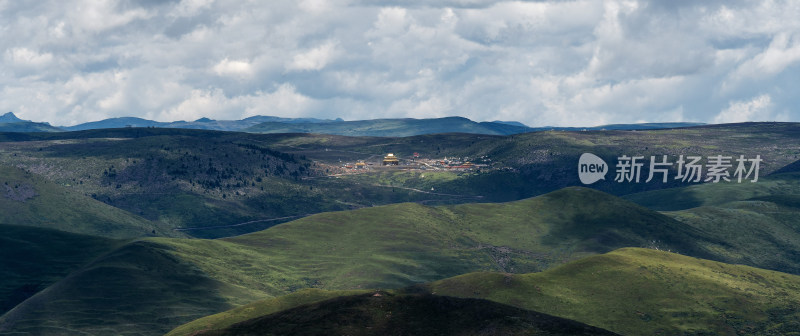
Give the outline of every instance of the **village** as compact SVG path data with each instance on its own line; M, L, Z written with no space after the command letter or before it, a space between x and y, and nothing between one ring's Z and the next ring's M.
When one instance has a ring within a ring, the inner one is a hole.
M465 172L468 171L477 171L490 169L491 165L491 159L487 156L483 156L476 158L460 157L426 158L415 152L409 156L405 157L390 153L385 154L382 158L380 156L371 160L360 160L356 162L345 162L341 164L341 168L347 173L352 174L375 170L416 170L455 171Z

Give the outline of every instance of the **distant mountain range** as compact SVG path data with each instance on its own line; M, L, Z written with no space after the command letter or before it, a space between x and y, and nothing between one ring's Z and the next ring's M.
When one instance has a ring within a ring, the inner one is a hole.
M52 126L47 123L38 123L20 119L10 112L0 116L0 132L57 132L63 130Z
M243 130L253 133L313 133L352 136L385 136L398 137L442 133L465 133L499 135L505 135L529 132L533 129L528 127L496 122L477 122L461 117L444 117L446 118L423 119L413 119L409 118L397 119L380 119L353 121L343 121L331 123L317 123L309 122L297 123L265 122Z
M446 117L444 118L420 119L380 119L353 121L345 121L323 124L317 123L299 122L290 124L279 122L265 122L243 130L252 133L312 133L354 136L373 136L396 137L443 133L466 133L496 135L507 135L539 131L558 130L566 131L611 130L631 130L660 129L695 126L702 125L702 123L661 123L619 124L590 127L530 127L518 122L499 121L485 122L477 122L461 117Z
M696 126L703 123L658 123L618 124L590 127L530 127L516 121L504 121L476 122L463 117L451 117L422 119L404 118L345 121L340 118L334 119L300 118L286 118L270 116L255 116L239 120L217 120L202 118L192 121L161 122L135 117L125 117L113 118L70 126L54 127L47 123L38 123L19 119L11 111L0 117L0 132L51 132L138 127L175 128L226 131L237 131L253 133L313 133L352 136L373 136L396 137L444 133L463 133L497 135L506 135L549 130L577 131L590 130L637 130L670 128Z
M99 121L80 124L73 126L61 127L65 130L74 131L94 129L122 128L127 127L147 127L170 128L203 129L208 130L231 131L238 131L267 122L275 122L284 124L303 123L307 123L326 124L341 121L341 119L334 120L309 118L285 118L269 116L255 116L239 120L215 120L207 118L203 118L193 121L160 122L140 118L132 117L111 118Z

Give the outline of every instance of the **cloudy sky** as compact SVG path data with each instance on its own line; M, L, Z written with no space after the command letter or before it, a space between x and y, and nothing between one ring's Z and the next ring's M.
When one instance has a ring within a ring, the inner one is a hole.
M125 1L71 0L37 1L0 0L0 112L12 111L24 119L67 125L119 116L134 116L157 120L238 119L254 115L356 119L399 117L425 118L459 115L475 120L517 120L532 126L568 126L616 123L680 121L723 122L775 120L800 122L800 1L713 1L669 0L637 1L339 0L245 1L241 0Z

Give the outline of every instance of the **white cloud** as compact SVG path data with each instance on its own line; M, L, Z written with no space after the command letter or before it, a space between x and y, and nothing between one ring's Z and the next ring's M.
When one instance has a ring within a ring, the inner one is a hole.
M778 33L772 40L768 47L750 59L740 64L737 70L733 73L734 79L740 80L768 78L783 71L788 67L800 62L800 34L794 35L790 35L786 33Z
M7 60L16 66L25 67L30 67L39 68L50 64L53 60L53 55L50 53L39 53L23 47L21 48L13 48L6 51L6 56Z
M800 119L800 89L794 84L800 72L800 1L688 1L626 0L524 1L458 0L439 1L321 0L250 2L228 0L132 1L47 0L36 2L0 2L0 59L0 109L20 113L24 118L66 125L109 117L130 115L158 119L236 118L257 114L330 118L420 117L461 115L477 120L514 119L530 125L590 125L644 121L688 120L705 122L770 118L792 120Z
M119 10L118 6L118 2L107 0L80 0L69 5L73 5L67 13L73 27L95 33L125 25L137 20L147 18L149 15L148 11L142 8L138 8L127 10Z
M326 66L332 59L335 55L336 51L336 42L329 41L321 45L312 49L295 55L292 60L287 66L287 69L292 70L320 70Z
M331 9L331 1L327 0L303 0L299 2L298 6L305 11L315 14L323 14Z
M758 96L749 101L736 101L730 102L729 107L719 113L713 120L714 123L730 123L750 121L768 121L771 112L772 104L771 97L766 94Z
M229 60L227 57L213 67L213 71L217 74L223 76L227 76L248 77L252 75L253 71L252 67L250 63L246 61L236 60Z
M151 115L153 119L162 121L183 120L194 120L204 117L211 117L221 119L237 119L257 115L294 116L304 116L312 109L318 107L315 101L296 92L292 85L284 84L277 88L272 92L256 92L252 94L232 97L227 97L221 89L203 90L192 90L185 99L172 109Z
M397 7L390 7L388 8L382 8L378 14L377 19L374 23L374 32L371 34L382 35L398 35L404 33L409 24L406 9Z
M269 93L258 92L257 94L248 98L248 105L242 118L257 115L272 115L289 117L292 116L307 116L309 111L315 108L319 108L319 103L297 92L294 86L287 84L283 84L273 92Z
M171 15L179 17L185 17L192 16L198 14L202 10L210 7L215 0L181 0L180 2L174 9L170 14Z

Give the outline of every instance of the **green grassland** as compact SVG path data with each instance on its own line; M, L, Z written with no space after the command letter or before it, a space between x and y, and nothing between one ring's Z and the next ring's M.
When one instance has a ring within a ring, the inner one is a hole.
M317 335L328 334L373 335L399 334L418 335L429 334L446 335L611 335L612 333L572 321L479 299L461 299L424 294L406 294L404 290L394 291L359 290L355 291L330 291L315 289L306 289L285 296L257 301L250 304L193 321L172 330L165 336L198 335L225 335L252 334L256 327L261 334L300 334Z
M0 334L17 335L133 335L166 333L173 326L194 318L234 307L226 298L232 296L244 298L249 296L243 289L211 279L193 265L177 258L158 246L145 240L127 244L98 258L17 306L0 317Z
M55 230L11 225L0 225L0 314L4 313L36 293L44 289L103 254L112 250L122 245L123 241L114 240L84 235L79 235Z
M342 290L336 291L324 290L313 288L309 288L299 290L293 293L269 299L261 300L226 311L216 314L201 318L181 326L169 332L167 336L186 335L192 335L202 331L222 329L236 323L300 306L306 304L322 301L333 298L368 293L373 293L369 290Z
M657 239L663 247L698 254L704 253L694 242L705 239L696 232L667 217L605 194L585 188L573 188L531 199L503 204L476 204L441 207L430 207L410 203L315 215L255 233L232 238L199 241L195 240L155 239L159 243L170 246L175 254L196 264L208 274L225 282L236 283L248 288L256 288L269 295L278 295L297 288L314 287L329 289L368 288L393 288L459 274L473 270L494 270L512 272L527 272L538 271L585 255L606 252L622 246L647 246Z
M81 138L87 132L71 132L73 138L0 143L0 162L19 167L30 173L79 195L89 197L147 220L157 227L156 233L160 236L185 236L175 228L231 225L250 221L347 208L331 201L325 202L315 201L316 195L307 187L293 182L301 176L313 175L309 161L252 144L233 141L235 135L222 140L217 139L223 132L187 132L194 136L187 136L185 132L166 130L145 136L139 136L139 132L147 133L148 128L127 133L128 138ZM222 233L191 231L185 233L205 237L222 234L233 235L260 229L265 227L241 227L242 230L230 229ZM312 204L302 212L291 204ZM271 197L277 193L286 198L287 204L274 205L283 197ZM254 202L260 197L270 202ZM42 137L47 135L33 134Z
M397 138L362 138L307 134L259 134L167 129L121 129L50 133L0 133L0 224L16 226L9 245L31 253L30 261L11 253L2 257L11 274L7 282L0 281L0 295L6 295L7 308L25 299L0 317L0 334L119 334L164 333L177 325L258 300L279 297L307 288L349 290L404 287L474 272L529 273L547 271L572 261L626 247L649 247L722 262L747 265L796 274L800 273L800 234L796 223L800 210L797 172L765 176L795 161L800 150L799 127L789 123L754 123L648 131L542 132L503 137L465 134L442 134ZM597 154L611 162L617 155L761 155L764 160L759 183L720 183L674 188L678 183L624 184L600 181L591 189L575 187L577 157L585 151ZM416 151L427 157L491 157L491 169L478 172L403 171L377 170L361 175L327 176L340 162L381 156L389 151L405 157ZM31 240L38 230L64 241L86 251L70 255L67 245L49 245ZM756 321L752 328L782 327L755 314L730 315L730 321ZM118 240L93 240L73 233L112 238L142 238L120 246ZM775 310L774 316L793 316L794 312ZM64 266L46 270L52 260ZM505 203L463 203L509 201Z
M54 207L85 203L91 198L110 206L108 213L126 213L125 217L133 217L154 227L156 235L171 237L187 235L202 238L231 236L262 230L289 220L315 213L351 209L403 202L419 202L444 204L464 201L464 197L432 194L325 177L324 164L309 160L301 154L288 154L273 150L246 134L187 130L134 129L118 135L115 130L71 132L51 139L47 134L4 134L9 137L29 137L24 141L0 142L0 165L14 166L52 188L39 187L33 200L44 199ZM77 231L113 237L130 233L122 232ZM79 202L62 197L66 193L83 200ZM153 234L152 230L136 234L141 237ZM49 225L42 216L37 225Z
M121 333L136 324L136 333L165 332L177 325L259 299L284 295L303 288L317 288L334 290L401 287L476 271L535 272L588 255L606 252L622 246L645 246L655 240L680 251L696 251L694 241L701 239L672 219L618 198L585 188L572 188L531 199L503 204L482 204L432 207L409 203L314 215L252 234L216 240L151 238L126 245L102 257L24 302L0 318L0 325L8 330L57 335L68 330L105 334Z
M17 167L74 193L92 198L152 222L158 235L167 237L185 235L202 238L215 238L255 232L309 214L405 202L436 204L512 201L539 195L579 183L575 173L577 158L584 152L593 152L611 162L620 155L712 155L761 155L764 160L761 169L762 177L797 160L800 153L799 127L793 123L746 123L726 125L640 131L597 131L579 132L549 131L502 136L474 134L433 134L399 138L373 137L352 137L312 134L257 134L181 129L135 128L49 133L0 133L0 164ZM390 152L406 158L416 151L425 159L454 157L472 160L480 158L490 166L475 172L411 172L374 169L367 173L333 178L324 176L338 172L342 163L377 159ZM617 195L682 186L677 180L667 183L614 183L610 176L591 187ZM179 228L194 228L179 232L167 232Z
M584 258L543 272L524 274L496 273L473 273L397 290L392 293L432 293L436 295L466 298L479 298L570 319L626 335L790 335L798 333L800 313L800 276L699 259L651 249L625 248L608 253ZM169 336L190 335L205 330L232 330L231 325L249 320L251 324L259 318L276 322L281 309L284 315L290 315L295 307L312 304L337 295L346 296L350 293L314 290L261 301L185 324L169 332ZM305 325L318 326L323 322L309 317Z
M800 277L783 273L710 261L649 249L626 248L603 255L589 257L542 273L522 274L475 273L435 282L424 287L435 294L462 297L477 297L576 320L623 334L636 335L651 334L670 335L701 334L794 335L800 330Z
M766 196L797 195L800 190L800 173L785 173L760 177L758 182L732 183L709 183L678 188L673 188L637 193L624 196L624 198L652 209L660 211L674 211L706 206L718 206L726 203L751 199Z
M470 204L434 207L408 203L313 215L252 234L215 240L152 238L129 244L97 260L18 306L0 318L0 325L12 330L49 334L73 330L112 334L131 329L129 324L137 324L136 331L142 333L165 332L177 325L259 299L281 296L306 288L337 290L380 288L398 288L478 271L522 273L539 272L581 258L629 246L659 248L723 261L728 257L707 246L726 246L724 240L666 216L616 197L591 189L575 187L562 190L531 199L501 204ZM758 256L761 250L738 252ZM103 330L95 325L103 320Z
M197 335L465 335L498 335L618 335L611 332L573 321L481 299L446 297L426 294L418 295L397 295L384 292L336 298L319 303L311 304L241 322L221 330L202 332Z
M181 234L158 226L143 218L78 193L66 187L58 185L37 175L17 168L0 165L0 224L32 226L55 229L62 231L103 237L120 238L128 238L152 235L182 236Z
M706 184L687 187L661 190L629 195L624 198L655 209L675 209L663 213L702 232L718 237L721 243L703 243L704 247L722 257L724 261L749 265L796 274L800 274L800 225L797 220L800 216L800 173L783 173L761 178L757 183L729 184Z
M428 159L448 157L467 158L489 158L491 169L462 175L435 183L403 178L403 186L420 189L433 187L442 193L481 195L488 201L510 201L534 196L579 183L576 172L578 157L585 152L597 154L611 164L621 155L640 155L644 157L666 155L673 161L680 155L714 156L721 155L754 157L759 154L763 160L760 172L764 176L800 159L800 127L795 123L744 123L642 131L592 131L582 132L548 131L501 136L458 134L434 134L400 138L351 138L329 135L283 135L265 140L272 147L288 153L302 154L311 159L328 162L364 160L388 153L408 158L414 151ZM666 183L615 183L612 171L605 179L591 187L616 195L624 195L644 191L687 186L675 179ZM368 174L348 177L353 181L370 182L377 180L387 180L387 176L373 176ZM641 172L646 180L649 169L646 165Z

